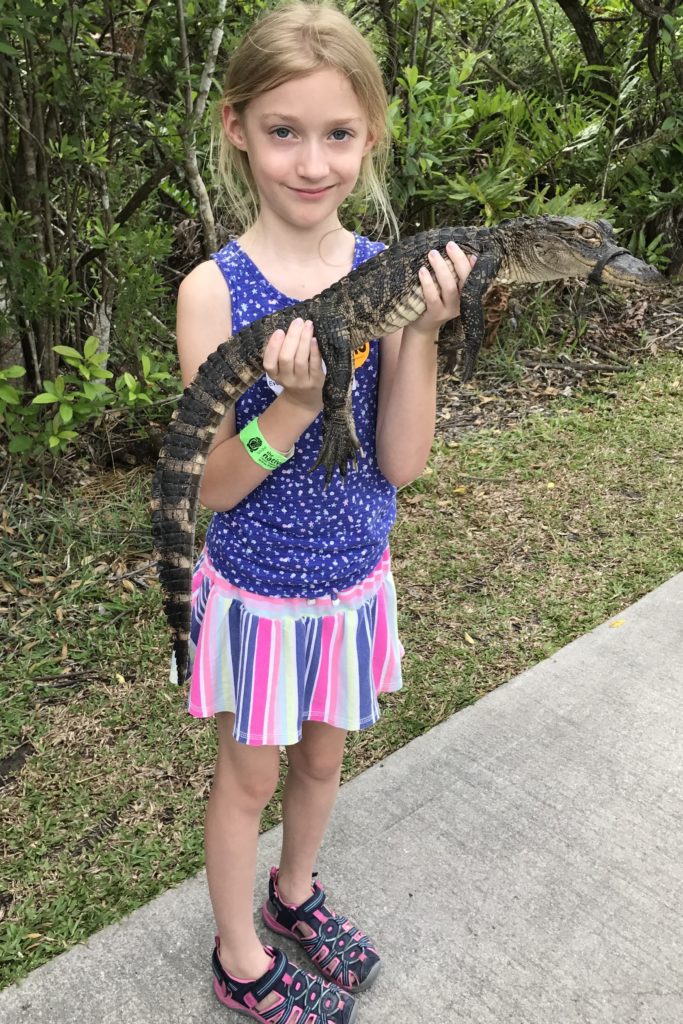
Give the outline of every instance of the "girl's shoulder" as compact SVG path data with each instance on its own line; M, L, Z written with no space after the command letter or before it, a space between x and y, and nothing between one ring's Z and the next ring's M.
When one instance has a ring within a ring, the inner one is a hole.
M229 299L225 280L214 260L210 259L204 261L193 268L181 282L178 295L180 301L187 303L200 303L208 299L216 298L223 303Z

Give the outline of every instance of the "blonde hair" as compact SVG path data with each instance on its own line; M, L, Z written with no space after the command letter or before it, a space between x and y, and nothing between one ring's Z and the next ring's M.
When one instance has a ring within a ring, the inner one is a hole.
M353 199L368 201L375 211L377 234L386 229L390 236L398 236L398 227L384 183L390 145L387 123L387 98L380 70L370 46L348 18L329 4L298 1L279 7L258 19L249 30L230 59L225 78L222 98L216 107L212 140L212 151L218 139L218 173L225 190L224 198L234 218L245 231L258 216L258 195L246 153L231 144L222 126L223 108L229 104L241 116L250 101L292 79L305 76L323 68L335 68L348 78L367 117L369 131L376 139L375 145L363 158Z

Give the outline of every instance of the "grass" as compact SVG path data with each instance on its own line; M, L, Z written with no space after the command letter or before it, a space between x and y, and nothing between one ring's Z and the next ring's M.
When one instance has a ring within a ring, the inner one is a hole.
M0 691L0 763L3 876L0 897L0 983L4 986L202 867L203 812L212 774L215 745L212 725L188 719L179 692L167 684L168 640L152 566L147 521L148 469L80 479L68 490L15 483L0 515L0 643L7 652ZM392 542L399 597L401 634L406 649L404 690L383 700L383 718L376 728L350 737L344 767L345 780L617 612L680 570L683 551L682 372L680 358L667 355L609 383L617 397L586 394L558 401L547 414L530 417L515 430L474 432L455 442L436 442L428 473L400 495L399 521ZM279 820L278 793L264 817L264 828Z

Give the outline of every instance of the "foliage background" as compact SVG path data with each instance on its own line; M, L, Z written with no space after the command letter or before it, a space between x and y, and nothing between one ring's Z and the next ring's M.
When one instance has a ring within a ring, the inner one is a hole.
M221 71L238 36L265 5L255 0L229 5L221 0L12 0L0 12L0 436L10 451L31 459L47 450L58 456L86 440L95 456L107 456L116 430L151 439L150 454L167 418L175 390L173 312L178 282L193 265L226 239L233 227L215 186L208 156L212 107L219 98ZM449 0L363 0L344 7L372 41L381 62L389 95L395 153L388 186L404 232L439 223L492 222L522 213L577 211L611 218L631 248L676 276L683 266L683 56L680 45L683 5L645 0L479 0L465 5ZM349 208L349 221L364 229L363 210Z

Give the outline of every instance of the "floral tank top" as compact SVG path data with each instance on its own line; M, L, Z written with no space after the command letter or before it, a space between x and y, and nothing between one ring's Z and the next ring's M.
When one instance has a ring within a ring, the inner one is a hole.
M353 414L363 453L356 470L350 467L343 481L338 471L324 490L325 467L311 471L322 446L322 413L298 439L293 456L231 510L213 514L206 540L209 556L220 573L236 586L261 595L286 598L331 596L364 580L382 558L396 514L396 490L378 470L375 441L379 362L379 340L372 339L357 353L353 397ZM230 292L233 334L257 319L296 302L273 287L237 243L232 241L212 256L225 277ZM266 409L281 389L264 373L235 403L237 431ZM383 249L383 245L356 235L353 269Z

